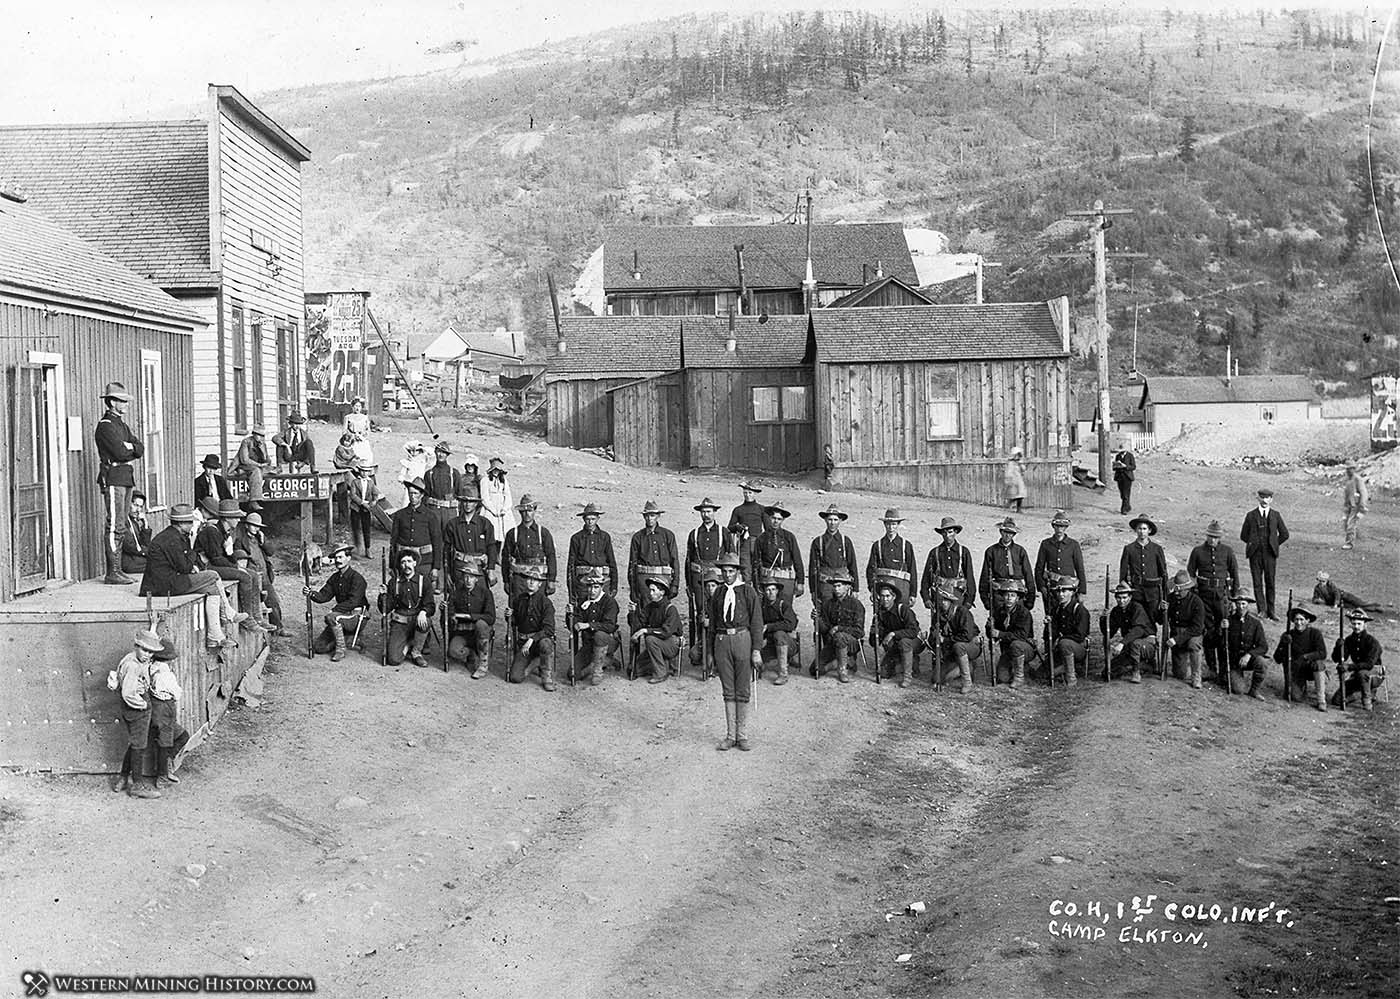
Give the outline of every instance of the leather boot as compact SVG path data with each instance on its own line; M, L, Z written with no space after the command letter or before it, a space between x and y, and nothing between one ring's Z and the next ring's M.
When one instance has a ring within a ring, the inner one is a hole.
M789 678L789 646L785 645L776 645L777 675L772 682L776 685L782 685L787 683Z
M899 683L899 687L906 688L912 683L914 663L914 652L912 648L901 648L901 662L902 674Z
M1326 699L1326 670L1318 669L1314 671L1315 693L1315 705L1318 711L1326 712L1327 708Z
M1192 688L1197 690L1202 689L1203 684L1202 680L1203 668L1201 658L1199 653L1192 652L1190 655L1190 683Z
M346 639L343 627L339 621L334 621L330 627L334 644L334 648L331 655L331 661L335 662L343 660L346 656L347 652Z
M1024 686L1025 678L1025 657L1022 655L1013 656L1012 665L1012 673L1011 680L1009 685L1012 690L1019 690Z
M970 693L973 688L972 667L968 656L964 653L957 653L957 660L961 680L960 692L964 694Z
M1366 676L1361 676L1361 686L1362 706L1364 710L1371 711L1373 708L1373 699L1370 678Z
M848 653L845 646L838 644L835 649L835 655L837 667L837 679L839 683L846 683L850 682L850 678L847 665Z
M1076 685L1077 681L1077 676L1075 658L1072 653L1064 657L1064 671L1065 683L1067 687L1072 687Z
M746 752L751 750L751 745L748 738L748 726L751 706L749 702L736 702L735 746L740 750Z
M121 571L119 554L108 549L105 554L106 575L103 580L104 584L113 585L123 585L134 584L134 580Z
M1262 683L1262 677L1255 675L1252 680L1247 694L1250 698L1261 701L1266 700L1260 690Z
M736 745L737 739L737 704L732 701L724 701L727 731L726 737L716 746L718 751L728 751Z
M555 691L557 687L554 676L554 653L552 649L541 655L541 669L542 686L545 691Z

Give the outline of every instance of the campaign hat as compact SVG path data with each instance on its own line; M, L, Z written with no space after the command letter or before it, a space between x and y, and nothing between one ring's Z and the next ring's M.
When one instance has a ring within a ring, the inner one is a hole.
M720 507L712 501L710 497L705 496L699 504L695 505L692 509L698 512L703 512L703 510L708 509L717 511Z
M819 517L824 520L829 517L834 516L838 517L842 521L848 520L848 516L845 512L841 511L838 504L832 502L825 510L819 511Z
M237 500L231 499L219 500L216 510L216 516L222 519L243 519L247 514L242 510Z
M1158 532L1158 528L1156 523L1149 517L1145 515L1139 515L1128 521L1128 526L1136 531L1138 524L1146 524L1149 529L1149 536L1155 536Z

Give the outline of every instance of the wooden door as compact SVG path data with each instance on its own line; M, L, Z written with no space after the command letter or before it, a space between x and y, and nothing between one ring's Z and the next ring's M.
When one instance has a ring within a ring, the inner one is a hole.
M661 460L664 465L675 467L685 467L686 459L684 438L685 432L682 387L678 376L673 380L669 378L659 384L658 389Z
M12 444L10 460L14 593L21 594L42 588L51 576L51 548L49 512L48 438L47 431L44 368L36 365L20 365L10 371L10 437Z

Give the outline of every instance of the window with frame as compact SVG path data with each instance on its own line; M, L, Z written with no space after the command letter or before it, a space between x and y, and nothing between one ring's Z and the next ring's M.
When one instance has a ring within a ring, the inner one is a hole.
M756 386L751 388L751 402L752 422L762 424L811 422L810 386Z
M1262 422L1271 423L1276 419L1276 407L1270 403L1269 405L1261 405L1260 410L1260 415Z
M958 393L957 364L944 365L929 365L925 369L924 401L927 425L926 432L928 441L962 439L960 401Z
M260 315L254 312L252 320L252 390L253 424L260 425L265 424L264 401L264 372L263 331L266 320Z
M232 390L234 406L234 421L236 433L242 434L247 432L247 377L246 373L247 353L247 343L243 307L235 303L231 308L231 346L233 381Z
M141 465L144 471L144 490L149 510L159 510L167 506L164 488L164 449L162 355L159 351L142 349L141 353L140 418L144 448L144 455Z

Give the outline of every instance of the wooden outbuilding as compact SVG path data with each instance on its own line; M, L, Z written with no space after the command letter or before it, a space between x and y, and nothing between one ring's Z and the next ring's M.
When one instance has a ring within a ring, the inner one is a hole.
M991 504L1003 503L1003 473L1013 448L1024 449L1028 505L1067 507L1071 501L1071 438L1074 417L1070 406L1068 301L1062 298L1048 302L865 309L825 309L810 314L817 348L815 381L818 447L830 445L835 463L832 482L842 488L866 488Z
M578 448L599 448L614 444L614 418L612 401L608 390L624 384L677 371L681 365L679 325L674 317L637 317L624 322L615 317L564 317L561 321L560 336L546 372L547 440L551 445Z
M311 158L307 148L232 86L210 84L206 119L198 120L0 127L0 174L29 196L30 205L193 309L207 322L194 336L193 373L200 386L193 408L194 454L217 453L229 459L253 424L264 424L270 436L305 405L303 243L300 165Z

